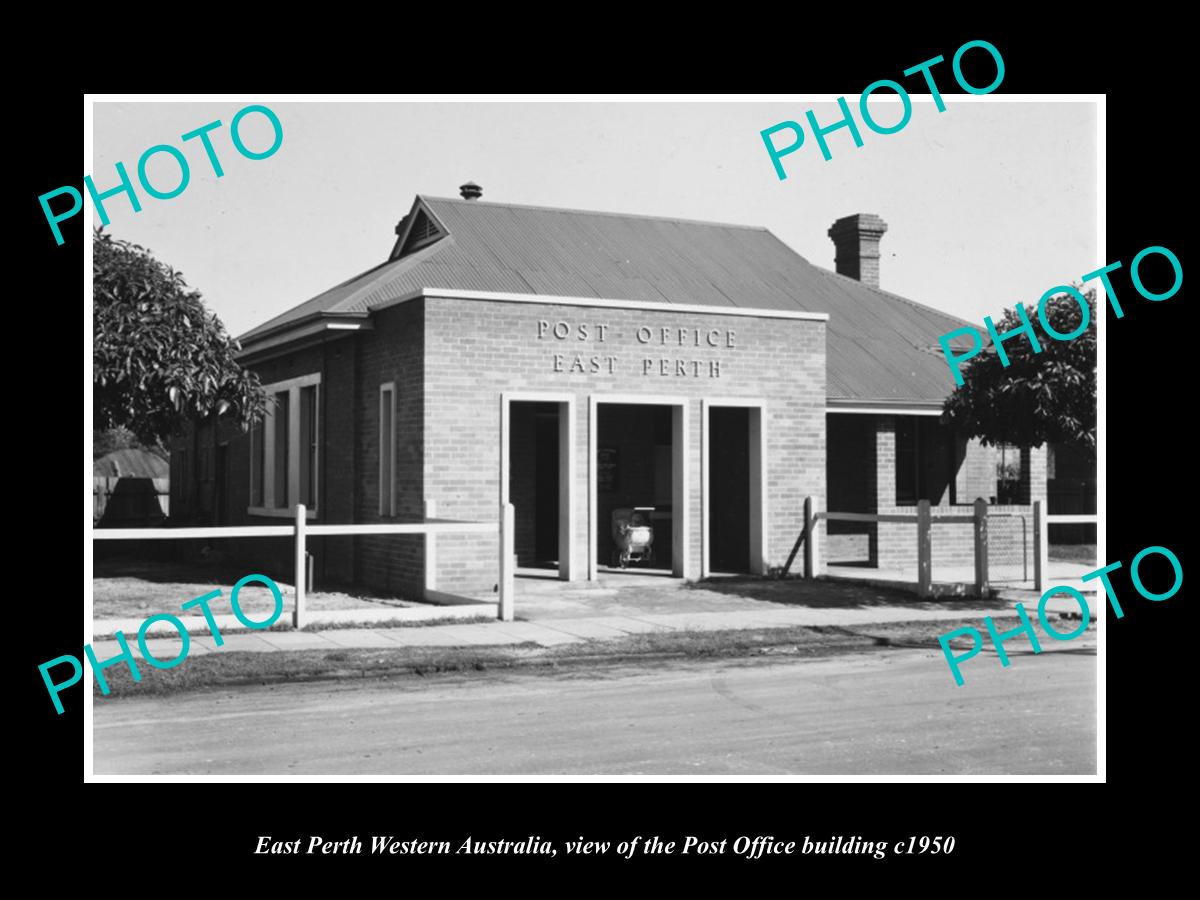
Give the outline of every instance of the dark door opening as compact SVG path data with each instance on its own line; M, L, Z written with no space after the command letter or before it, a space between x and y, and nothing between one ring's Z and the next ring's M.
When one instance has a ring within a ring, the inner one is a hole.
M228 525L228 442L217 445L215 460L215 502L216 522L220 525Z
M674 505L675 479L675 443L673 408L665 405L602 403L597 407L596 482L596 547L598 568L669 572L675 568L674 550L676 521Z
M559 557L559 432L558 413L556 408L552 413L537 413L535 419L536 452L535 493L535 532L534 539L536 560L557 564Z
M751 516L750 409L743 407L711 407L710 411L709 482L709 508L708 512L710 571L726 573L750 573Z
M514 507L514 542L518 566L525 568L558 569L560 557L560 405L552 402L514 401L510 405L509 498Z

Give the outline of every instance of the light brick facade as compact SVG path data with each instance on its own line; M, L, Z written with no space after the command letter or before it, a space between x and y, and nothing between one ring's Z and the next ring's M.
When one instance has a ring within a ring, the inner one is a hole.
M374 313L371 329L251 364L265 384L308 374L320 373L318 521L323 523L392 521L379 515L379 389L390 381L396 388L396 521L420 520L427 501L434 501L438 518L496 522L501 498L501 397L548 393L574 400L576 428L568 451L575 455L575 480L571 487L575 542L571 549L577 577L587 577L593 532L610 527L589 505L589 481L594 469L589 440L595 403L645 400L686 407L686 527L680 510L672 510L671 529L685 527L683 575L699 578L702 561L702 402L762 402L768 485L766 567L782 568L802 530L804 497L825 497L825 323L818 317L766 317L435 297L414 299ZM437 538L437 572L424 572L424 537L310 538L320 582L358 584L386 593L417 596L430 574L439 592L483 594L496 588L498 544L490 535L445 535ZM227 523L275 524L280 520L250 513L250 443L247 435L223 427L217 441L228 445ZM288 542L283 538L270 551L268 564L286 570ZM213 440L211 429L201 428L176 442L176 449ZM179 511L197 520L201 506L179 497ZM246 557L262 561L264 548L256 543ZM518 440L511 453L530 452ZM527 546L531 538L518 529L518 540Z
M687 408L686 458L689 517L686 577L699 577L701 559L701 400L761 399L765 405L767 443L766 462L771 492L768 505L768 566L782 566L802 529L804 496L824 494L825 323L808 320L441 299L426 300L425 495L436 501L439 516L458 519L495 520L500 493L500 420L502 395L547 392L573 396L576 410L574 507L577 560L590 558L589 525L607 530L609 524L588 509L590 403L610 397L679 398ZM485 537L439 537L437 585L440 590L468 593L495 584L497 543ZM553 327L563 321L575 329L565 341L554 337ZM578 340L578 324L590 324L587 340ZM600 372L593 372L592 358L599 360Z
M934 424L933 417L922 417L939 438L931 444L919 463L940 475L928 478L923 496L897 500L897 416L882 414L830 413L828 419L830 467L828 485L832 511L915 515L917 498L930 500L932 521L932 562L935 568L974 566L974 531L971 523L939 522L942 517L972 515L976 498L989 502L992 568L1003 569L1006 577L1019 568L1024 572L1032 566L1033 538L1033 501L1046 499L1046 448L1021 450L1021 476L1016 503L997 505L997 452L975 440L967 441ZM888 569L912 569L916 560L916 526L909 523L832 523L827 556L829 562L858 563Z

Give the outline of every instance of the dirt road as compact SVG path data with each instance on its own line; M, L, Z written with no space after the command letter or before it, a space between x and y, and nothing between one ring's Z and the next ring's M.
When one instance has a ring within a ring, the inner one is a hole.
M940 653L927 650L890 651L797 662L733 661L567 673L491 672L476 676L274 685L95 703L94 757L96 774L204 773L254 775L331 774L445 775L450 774L1090 774L1095 772L1095 649L1079 647L1040 654L1012 654L1012 666L1003 669L993 654L981 654L965 666L966 684L957 688Z

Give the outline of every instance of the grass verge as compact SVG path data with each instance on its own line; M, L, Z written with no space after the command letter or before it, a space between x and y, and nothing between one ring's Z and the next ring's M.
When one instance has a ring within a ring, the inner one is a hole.
M653 632L612 640L583 642L547 648L531 643L488 647L413 647L265 652L220 651L191 659L168 671L141 665L142 680L134 683L126 666L109 668L105 673L112 693L106 699L94 685L96 698L108 700L137 696L160 695L241 685L260 685L304 681L419 677L450 673L465 674L520 668L555 673L635 664L650 666L693 660L775 658L810 658L893 649L940 649L937 637L961 626L980 627L974 619L891 623L850 628L818 626L687 632ZM1016 617L996 618L997 624L1012 627L1020 623ZM951 645L961 650L971 644L961 637Z
M495 615L480 615L465 618L448 616L429 619L388 620L376 621L355 621L311 623L300 629L301 632L323 632L332 630L413 628L444 625L459 625L483 623L495 621ZM290 623L290 616L283 615L278 622L265 629L253 629L242 627L220 627L221 636L270 632L295 632ZM108 639L115 639L115 632L105 632L93 634L93 642ZM174 632L164 632L157 634L151 634L150 637L175 637ZM191 632L193 637L208 635L207 629L197 632ZM126 633L127 639L132 639L131 633Z
M1077 563L1081 566L1090 566L1094 567L1097 563L1096 544L1049 544L1048 549L1048 560Z

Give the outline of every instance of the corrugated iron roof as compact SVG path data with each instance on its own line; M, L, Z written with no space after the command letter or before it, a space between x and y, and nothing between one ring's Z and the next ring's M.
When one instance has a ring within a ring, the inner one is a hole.
M832 400L934 402L944 399L953 383L937 343L938 336L968 323L940 311L812 265L765 228L630 215L420 196L417 201L443 225L449 235L415 252L383 264L333 288L244 334L243 343L314 316L358 315L424 287L599 298L630 301L822 312L830 314L827 347L828 398Z
M138 449L123 449L110 452L93 462L93 475L114 478L123 477L168 478L170 468L167 462L149 451Z

